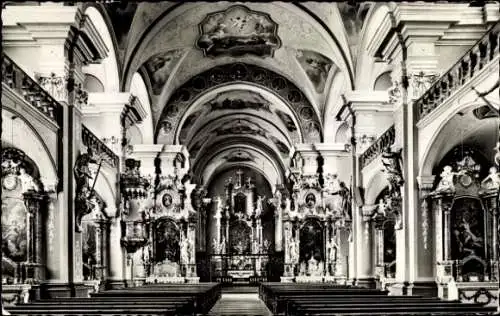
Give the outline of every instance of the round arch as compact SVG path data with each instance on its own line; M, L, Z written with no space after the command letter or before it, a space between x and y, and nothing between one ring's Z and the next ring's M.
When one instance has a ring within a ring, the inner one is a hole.
M7 108L2 108L2 125L10 123L11 125L9 129L2 126L2 145L6 144L21 150L34 161L40 173L40 179L46 190L55 190L58 182L57 170L56 163L43 139L31 124L21 116ZM12 119L13 115L17 118Z
M478 101L473 101L462 104L449 114L439 125L437 129L438 132L433 135L427 143L427 146L423 152L418 176L425 176L432 175L433 168L436 163L439 163L446 153L459 143L461 138L455 137L455 142L449 140L453 140L452 135L457 135L457 133L467 131L467 135L463 134L464 138L469 136L482 129L487 129L491 127L496 129L498 125L497 120L493 119L487 119L482 122L478 121L472 122L477 124L470 129L466 122L471 122L469 118L472 114L472 109L482 106L483 104ZM494 140L494 136L490 138ZM492 144L491 148L495 147Z
M153 121L152 116L151 105L148 91L146 85L142 76L140 73L135 73L133 76L131 85L130 92L138 98L146 112L146 116L143 120L142 123L137 126L142 137L142 143L153 143L154 139L153 135Z
M364 204L368 205L372 205L377 203L376 198L382 193L385 188L389 186L389 183L385 174L379 168L373 176L368 180L366 186L365 184Z
M352 60L351 60L348 47L343 46L337 37L324 21L312 10L307 7L300 4L287 4L285 3L280 5L281 9L284 9L292 13L305 19L321 36L325 40L331 51L335 56L335 60L343 61L339 67L349 74L350 85L354 90L354 74L352 68ZM122 87L125 91L130 84L130 74L134 71L133 66L135 57L140 51L143 46L147 45L150 37L154 34L157 29L165 27L164 23L160 23L170 16L177 16L183 14L182 10L194 4L177 3L169 6L151 22L135 41L129 45L125 58L124 73Z
M91 19L99 34L103 40L109 51L109 55L99 64L92 64L84 68L84 72L94 76L99 79L104 86L105 92L120 92L120 75L118 61L115 46L116 42L113 38L112 33L113 31L109 21L107 22L101 11L95 6L89 6L85 8L84 13Z

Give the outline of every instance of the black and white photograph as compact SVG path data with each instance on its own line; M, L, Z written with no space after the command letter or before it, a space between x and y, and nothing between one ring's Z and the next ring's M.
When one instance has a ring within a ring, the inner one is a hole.
M107 0L83 1L3 1L1 5L2 80L1 95L1 315L80 316L489 316L500 314L500 1L475 0L469 1L141 1Z

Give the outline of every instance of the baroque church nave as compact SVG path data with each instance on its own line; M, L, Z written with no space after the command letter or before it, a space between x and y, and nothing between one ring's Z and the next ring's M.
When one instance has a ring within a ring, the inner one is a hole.
M110 290L183 284L194 289L213 282L222 288L257 288L264 282L278 282L294 287L326 285L376 289L398 296L415 296L499 306L499 189L500 185L499 52L499 1L451 3L447 2L244 2L25 2L7 2L2 5L2 300L4 307L44 299L86 297ZM259 296L269 290L260 287Z

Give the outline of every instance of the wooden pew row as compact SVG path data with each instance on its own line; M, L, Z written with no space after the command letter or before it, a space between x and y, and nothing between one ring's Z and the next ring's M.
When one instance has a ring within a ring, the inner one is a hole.
M488 315L495 311L495 308L486 308L480 304L464 304L457 301L442 301L436 298L427 298L415 296L388 296L386 291L371 290L364 288L331 286L322 284L318 285L278 284L262 283L259 288L259 294L270 310L276 315L364 315L484 315Z
M287 301L294 296L317 297L323 297L324 299L328 299L332 297L346 296L353 297L366 298L371 297L375 298L386 297L388 292L378 290L359 287L333 285L327 284L310 284L311 286L300 284L291 284L261 283L259 290L259 295L261 299L271 311L274 314L281 314L285 313L287 306Z
M142 316L149 315L153 316L160 315L174 315L178 316L204 314L208 312L220 296L220 284L205 284L198 286L181 286L159 285L113 290L95 294L90 298L68 298L41 300L28 304L23 304L7 308L12 315L39 315L43 316L54 315L127 315Z
M469 304L461 304L466 306L443 306L438 304L434 305L421 304L413 305L404 304L398 305L393 304L366 306L359 306L354 303L349 305L340 307L333 305L328 305L324 304L320 306L315 306L301 305L292 310L287 311L286 316L310 315L321 316L330 315L392 315L390 314L414 315L417 313L425 313L433 315L462 315L466 314L485 315L491 314L495 309L488 311L487 312L483 306L467 306Z

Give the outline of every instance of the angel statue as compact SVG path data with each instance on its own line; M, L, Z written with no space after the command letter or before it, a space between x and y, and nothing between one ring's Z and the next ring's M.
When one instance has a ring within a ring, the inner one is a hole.
M380 217L385 218L386 216L386 211L387 205L384 200L385 199L380 199L378 205L375 209L372 216L372 219L374 219L380 216Z
M489 183L489 186L491 186L491 188L500 188L500 174L495 166L494 166L489 169L489 174L482 182L484 186L484 183Z
M465 169L458 172L454 172L452 171L452 167L447 165L443 169L441 176L440 174L441 179L436 189L436 192L452 192L455 190L454 181L455 176L461 175L465 173Z

